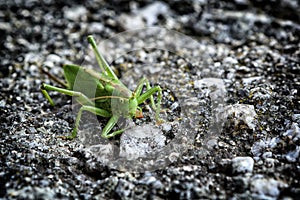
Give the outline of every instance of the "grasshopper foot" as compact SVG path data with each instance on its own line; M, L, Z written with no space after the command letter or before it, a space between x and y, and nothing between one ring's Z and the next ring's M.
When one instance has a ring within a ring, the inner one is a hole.
M157 118L156 120L156 124L159 125L163 124L163 123L166 121L161 118Z
M71 134L72 135L66 136L58 136L58 138L60 138L64 140L72 140L76 137L77 133L77 129L75 128L74 128Z
M56 138L60 138L64 140L74 140L72 139L76 138L71 135L67 136L59 136Z

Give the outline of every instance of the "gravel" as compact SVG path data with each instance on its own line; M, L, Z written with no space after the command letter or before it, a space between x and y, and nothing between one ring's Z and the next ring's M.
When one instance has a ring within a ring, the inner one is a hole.
M160 129L153 127L149 125L145 125L140 127L130 130L121 136L120 141L120 155L121 157L125 157L130 160L134 160L139 158L147 157L147 154L154 152L154 153L158 151L165 146L165 142L166 138L162 133L161 135Z
M300 195L299 179L300 175L300 94L300 43L299 39L300 25L300 6L298 1L189 1L147 1L141 2L113 0L109 2L88 0L83 3L79 1L28 0L24 1L0 1L0 161L0 199L242 199L297 199ZM93 34L100 43L100 49L124 84L133 91L141 77L146 76L152 85L160 85L163 91L161 118L166 122L155 125L155 115L148 104L142 105L144 118L130 121L136 127L120 136L107 141L99 136L107 121L101 118L96 119L97 125L90 123L94 116L84 115L77 138L71 141L61 139L72 131L76 114L71 98L56 92L49 92L57 106L51 107L40 91L42 82L57 86L41 69L46 70L55 77L63 79L62 65L68 63L94 67L94 58L86 40L88 34ZM120 147L136 157L133 161L120 156ZM137 144L135 131L148 138ZM125 145L129 142L134 142L129 146Z

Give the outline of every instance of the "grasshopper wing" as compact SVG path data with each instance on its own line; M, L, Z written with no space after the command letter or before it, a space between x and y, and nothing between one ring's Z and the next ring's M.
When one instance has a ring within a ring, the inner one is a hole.
M82 67L75 65L64 65L64 75L68 85L68 89L75 91L80 92L87 96L89 98L95 98L95 96L104 95L106 95L104 89L101 83L96 78L92 76L88 73Z

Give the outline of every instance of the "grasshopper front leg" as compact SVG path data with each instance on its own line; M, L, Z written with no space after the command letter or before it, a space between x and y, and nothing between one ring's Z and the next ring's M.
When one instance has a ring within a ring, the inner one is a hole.
M77 115L75 123L75 127L72 132L70 136L67 136L67 139L74 139L76 137L82 114L83 111L87 111L93 113L93 114L108 118L109 117L111 117L111 113L103 109L97 108L93 106L89 106L83 105L80 109ZM114 126L113 124L112 128ZM103 131L102 134L103 136Z
M104 128L101 135L102 137L108 139L106 138L110 138L122 133L123 132L127 129L126 128L118 130L109 134L109 133L118 121L120 117L116 115L113 115L110 119L107 124Z
M161 108L162 90L159 85L151 88L151 87L148 80L146 78L142 78L137 87L135 90L136 96L138 103L139 104L143 103L146 99L150 99L151 105L154 110L155 110L156 114L156 119L157 121L161 121L161 119L159 117L160 110ZM158 92L157 101L157 103L155 104L153 96L154 93ZM144 83L146 86L147 90L145 93L141 94Z

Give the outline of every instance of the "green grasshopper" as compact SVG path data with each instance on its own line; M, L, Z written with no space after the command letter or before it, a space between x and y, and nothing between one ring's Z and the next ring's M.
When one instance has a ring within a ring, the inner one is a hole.
M83 111L87 111L99 116L107 118L110 118L103 130L101 136L104 138L110 138L122 133L126 128L112 132L111 131L121 117L132 119L133 118L139 118L143 117L141 107L138 106L149 99L152 107L156 113L155 117L158 122L160 121L159 115L162 96L162 90L159 86L151 87L148 80L146 78L142 78L134 91L130 91L117 77L116 75L99 52L93 36L88 36L87 39L92 48L101 71L101 74L91 69L85 68L77 65L69 64L63 66L64 74L67 83L63 83L66 87L65 89L43 83L41 87L41 91L52 106L54 106L54 103L47 91L55 91L74 97L78 103L82 105L78 112L75 123L75 127L70 135L65 138L72 139L76 137L82 114ZM153 94L157 93L157 101L155 105L154 101ZM147 89L143 94L142 92L145 85ZM90 88L95 88L95 91L90 91ZM77 88L78 84L81 86ZM75 80L76 82L76 88L75 85Z

